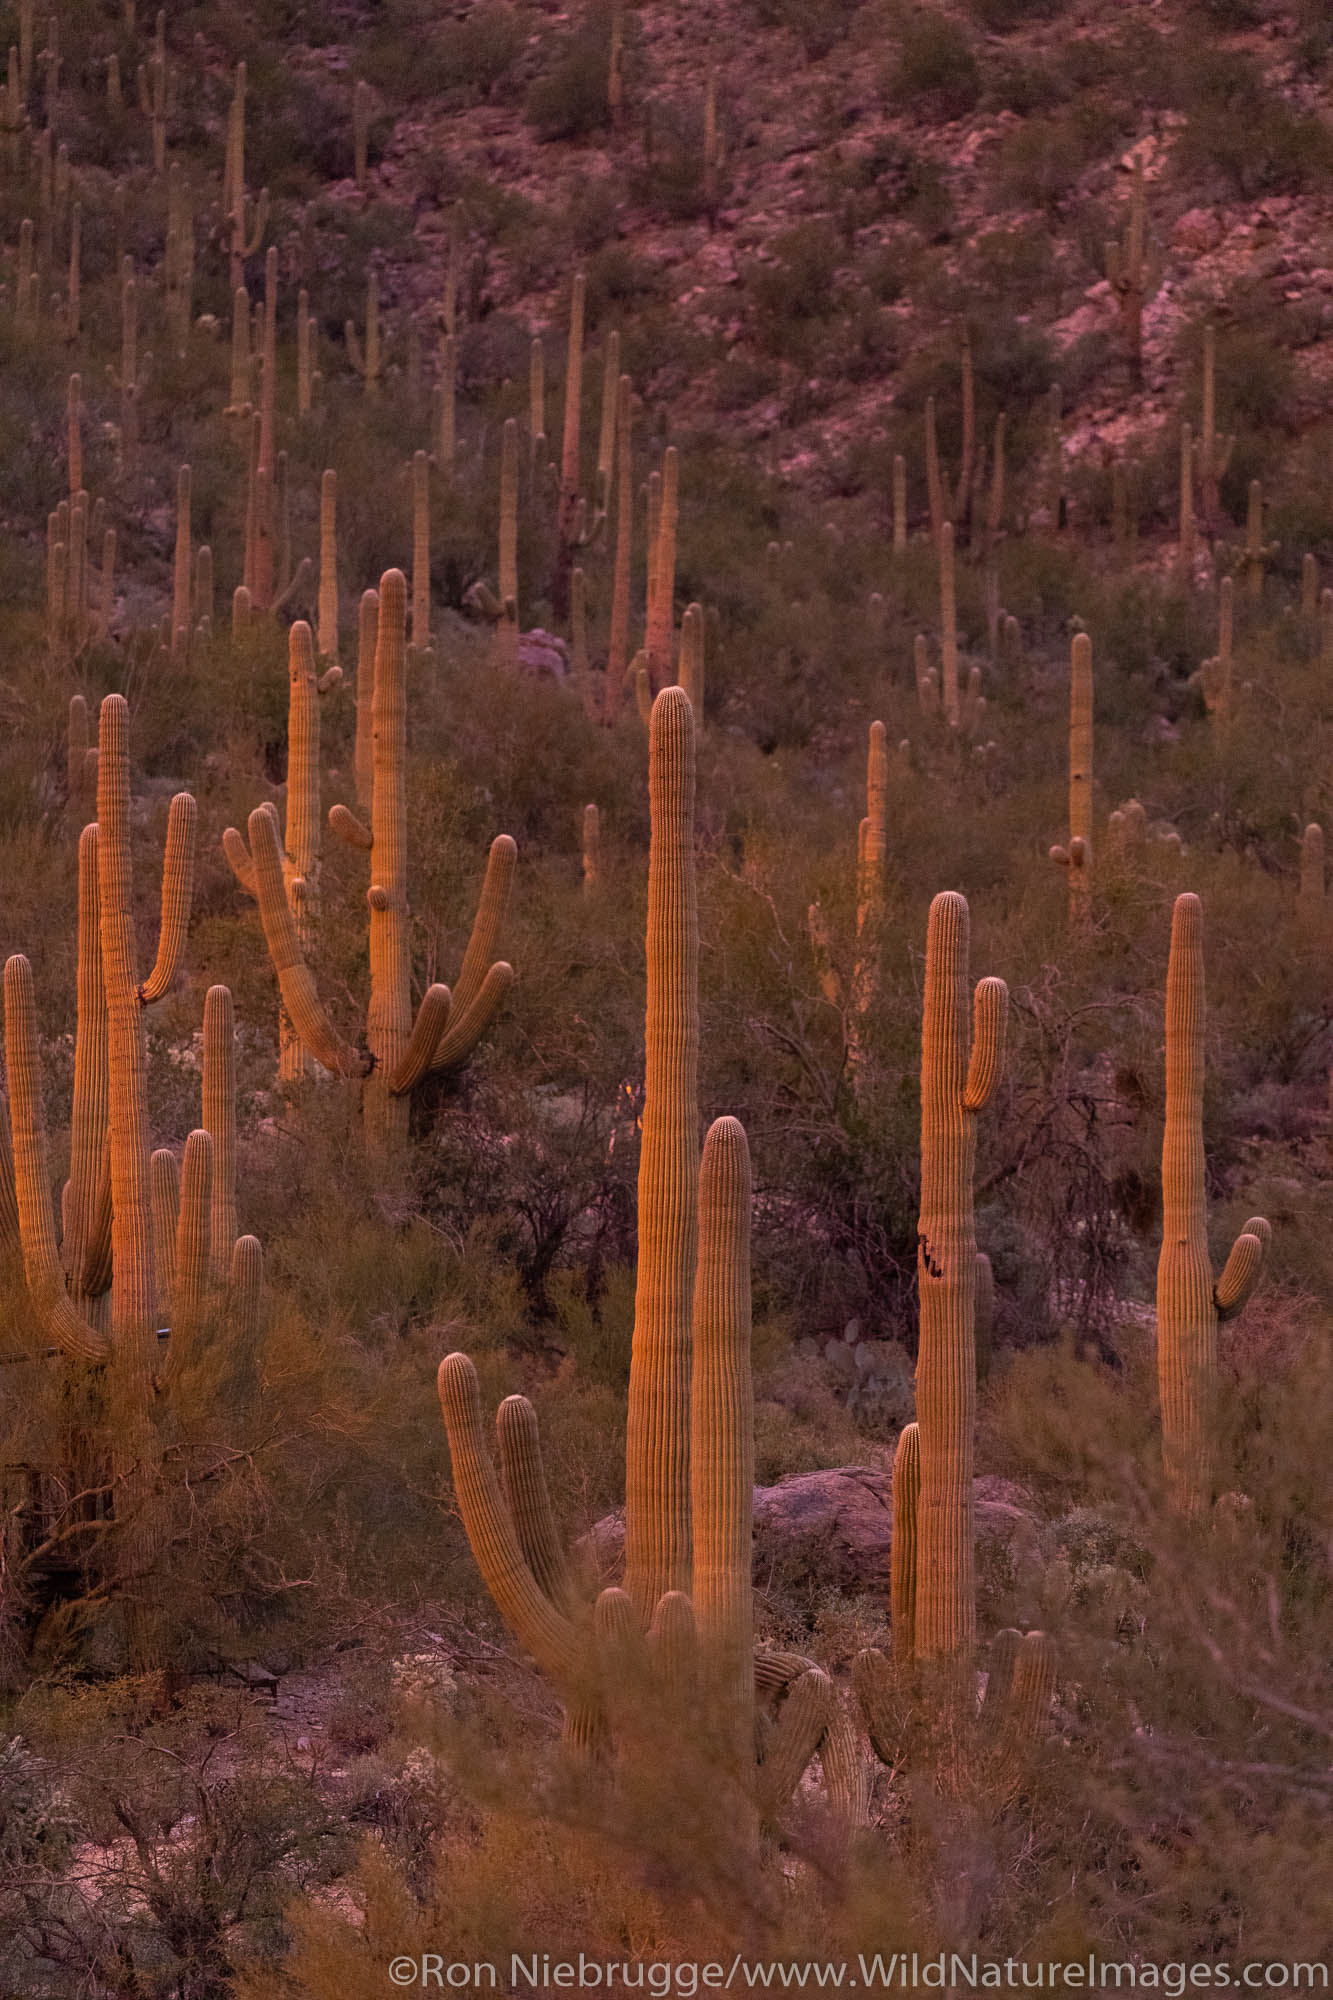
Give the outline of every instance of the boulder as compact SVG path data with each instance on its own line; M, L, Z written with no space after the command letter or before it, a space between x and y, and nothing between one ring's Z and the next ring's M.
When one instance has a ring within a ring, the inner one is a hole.
M892 1522L891 1475L887 1470L846 1466L793 1475L754 1492L755 1583L769 1583L774 1575L817 1574L823 1582L845 1592L888 1597ZM985 1475L974 1484L978 1549L1011 1547L1020 1557L1036 1547L1038 1531L1025 1494L1011 1483ZM623 1509L596 1522L581 1545L593 1559L604 1584L619 1578L624 1538Z

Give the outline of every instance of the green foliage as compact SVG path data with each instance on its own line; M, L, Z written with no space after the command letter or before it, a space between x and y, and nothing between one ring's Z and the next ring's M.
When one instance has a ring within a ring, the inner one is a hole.
M827 56L847 35L864 0L752 0L753 11L762 26L785 28L797 36L808 60L817 61Z
M611 111L608 94L613 8L612 0L589 0L575 26L545 44L543 70L530 84L525 102L525 118L543 141L584 138L609 126Z
M1333 132L1318 114L1294 109L1265 80L1253 61L1241 52L1206 47L1188 73L1188 121L1180 140L1178 162L1183 173L1220 179L1224 187L1249 200L1260 194L1314 192L1326 187L1333 176Z
M944 120L960 118L976 107L981 95L982 76L975 50L965 31L951 17L933 9L922 8L910 13L900 29L897 57L886 84L891 101L901 108L911 107L914 112Z
M502 85L506 85L526 38L521 14L506 0L483 0L462 17L441 22L437 11L424 0L391 0L380 25L368 41L360 60L360 71L391 101L408 104L439 97L457 106L493 100Z

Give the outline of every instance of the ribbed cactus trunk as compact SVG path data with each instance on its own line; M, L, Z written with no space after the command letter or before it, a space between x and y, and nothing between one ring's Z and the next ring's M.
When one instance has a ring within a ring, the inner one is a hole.
M887 844L887 808L888 762L885 726L878 719L869 726L866 789L867 812L858 829L856 928L856 956L851 985L852 1007L848 1028L849 1058L854 1074L861 1059L861 1024L873 1004L877 985L878 953L883 919Z
M206 993L203 1024L202 1126L212 1141L212 1172L209 1226L209 1260L213 1280L220 1285L229 1279L237 1240L234 1009L230 988L216 983Z
M1093 687L1091 639L1081 632L1072 641L1071 656L1069 747L1069 844L1051 848L1051 857L1068 870L1069 914L1071 925L1080 929L1090 923L1093 855Z
M124 1421L132 1425L133 1449L142 1442L152 1398L156 1348L157 1301L146 1102L146 1048L134 933L127 706L122 696L106 696L100 709L98 789L100 936L107 1015L113 1273L111 1319Z
M338 633L339 611L337 575L337 536L336 527L337 473L330 467L322 473L320 504L320 553L318 595L318 651L321 658L336 660L338 653Z
M99 875L99 828L94 824L83 828L78 852L77 1017L69 1179L63 1195L64 1220L62 1258L72 1301L94 1327L104 1331L108 1325L111 1246L108 1043L106 996L101 953Z
M691 1369L691 1311L697 1247L698 1106L698 931L693 832L695 765L694 720L683 690L664 690L654 703L650 729L650 801L652 821L648 888L645 1089L638 1194L638 1271L627 1428L626 1527L626 1588L645 1625L665 1592L691 1588L689 1431L688 1422Z
M754 1461L751 1350L750 1216L751 1196L749 1151L744 1130L735 1118L721 1118L708 1130L698 1181L699 1254L694 1304L691 1403L691 1479L693 1535L693 1606L706 1688L714 1705L721 1750L737 1777L749 1782L754 1750L753 1608L751 1571Z
M289 865L287 893L302 954L308 950L318 909L321 825L320 818L320 720L313 636L307 622L297 620L289 631L288 757L285 844ZM279 1081L292 1083L312 1074L312 1063L284 1007L279 1010Z
M390 568L381 578L374 668L372 837L369 906L370 995L366 1039L375 1064L363 1087L366 1140L375 1152L397 1152L407 1141L410 1112L409 1095L390 1093L387 1081L405 1052L412 1028L409 925L406 898L406 579L402 571Z
M1189 1512L1201 1503L1206 1477L1204 1398L1216 1368L1217 1321L1207 1235L1202 1117L1204 1070L1205 998L1201 903L1195 894L1178 896L1174 907L1166 995L1166 1118L1162 1154L1163 1237L1157 1272L1158 1368L1165 1459L1169 1480L1179 1503Z
M976 1245L973 1206L976 1113L989 1101L1001 1069L1007 993L1002 980L982 980L975 996L975 1032L969 1057L968 1002L969 913L964 897L947 891L932 901L927 934L922 1057L921 1202L918 1232L919 1336L917 1403L920 1461L914 1641L922 1661L966 1659L975 1647L973 1476L976 1367L975 1340Z

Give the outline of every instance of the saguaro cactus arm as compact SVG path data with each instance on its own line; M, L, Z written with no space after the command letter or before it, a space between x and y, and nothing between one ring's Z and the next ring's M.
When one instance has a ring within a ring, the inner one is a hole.
M261 805L249 815L248 826L256 898L268 948L284 1004L301 1041L323 1066L339 1076L366 1076L373 1065L369 1052L355 1049L335 1029L319 999L312 974L301 953L294 920L285 891L275 815Z
M438 1390L448 1438L455 1488L463 1524L484 1583L505 1620L542 1669L559 1684L577 1678L585 1650L573 1623L552 1601L534 1575L505 1500L483 1435L479 1389L475 1369L468 1356L456 1352L443 1359L438 1372Z
M972 1044L962 1101L963 1111L977 1114L988 1106L1001 1077L1004 1062L1008 1009L1008 989L1004 980L987 976L979 981L974 994Z
M387 1078L387 1090L394 1096L406 1095L429 1072L451 1017L452 997L448 986L437 983L430 986L422 999L406 1045Z
M555 1607L567 1612L573 1603L574 1592L564 1550L558 1533L546 1479L536 1414L528 1398L514 1394L503 1401L497 1410L496 1429L502 1487L523 1554L538 1585Z
M159 942L153 969L138 991L142 1005L151 1005L165 996L175 981L183 958L193 894L197 807L193 796L183 791L172 798L169 814L163 868Z
M438 1073L454 1070L467 1060L497 1012L514 979L513 968L506 962L492 960L506 913L517 859L517 846L510 835L498 835L492 843L471 935L453 991L453 1013L430 1067Z
M1226 1322L1241 1312L1259 1281L1271 1241L1271 1227L1264 1217L1251 1217L1235 1240L1223 1271L1214 1288L1214 1301L1220 1322Z

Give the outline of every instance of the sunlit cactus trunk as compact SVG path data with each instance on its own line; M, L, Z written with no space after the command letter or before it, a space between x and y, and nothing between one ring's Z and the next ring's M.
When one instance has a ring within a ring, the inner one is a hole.
M1251 1218L1235 1242L1222 1274L1215 1284L1208 1245L1203 1132L1205 1001L1202 906L1197 895L1186 893L1175 901L1166 989L1166 1111L1162 1153L1163 1235L1157 1274L1157 1355L1165 1469L1172 1502L1187 1515L1199 1512L1211 1499L1212 1455L1208 1433L1216 1377L1218 1324L1240 1312L1259 1278L1272 1231L1264 1218Z
M973 1480L976 1372L975 1331L976 1246L973 1205L976 1116L993 1094L1002 1068L1007 990L1001 979L983 979L975 989L975 1031L969 1036L968 980L969 918L965 898L946 891L931 904L927 938L922 1052L921 1199L918 1239L920 1327L917 1384L920 1477L914 1619L916 1653L924 1661L965 1659L975 1647Z
M688 1410L691 1361L691 1300L697 1250L698 1094L698 928L693 837L695 751L694 720L684 691L668 688L654 704L650 737L650 802L652 817L648 894L645 1088L638 1204L639 1256L627 1434L626 1589L645 1623L666 1591L690 1588L691 1560Z

